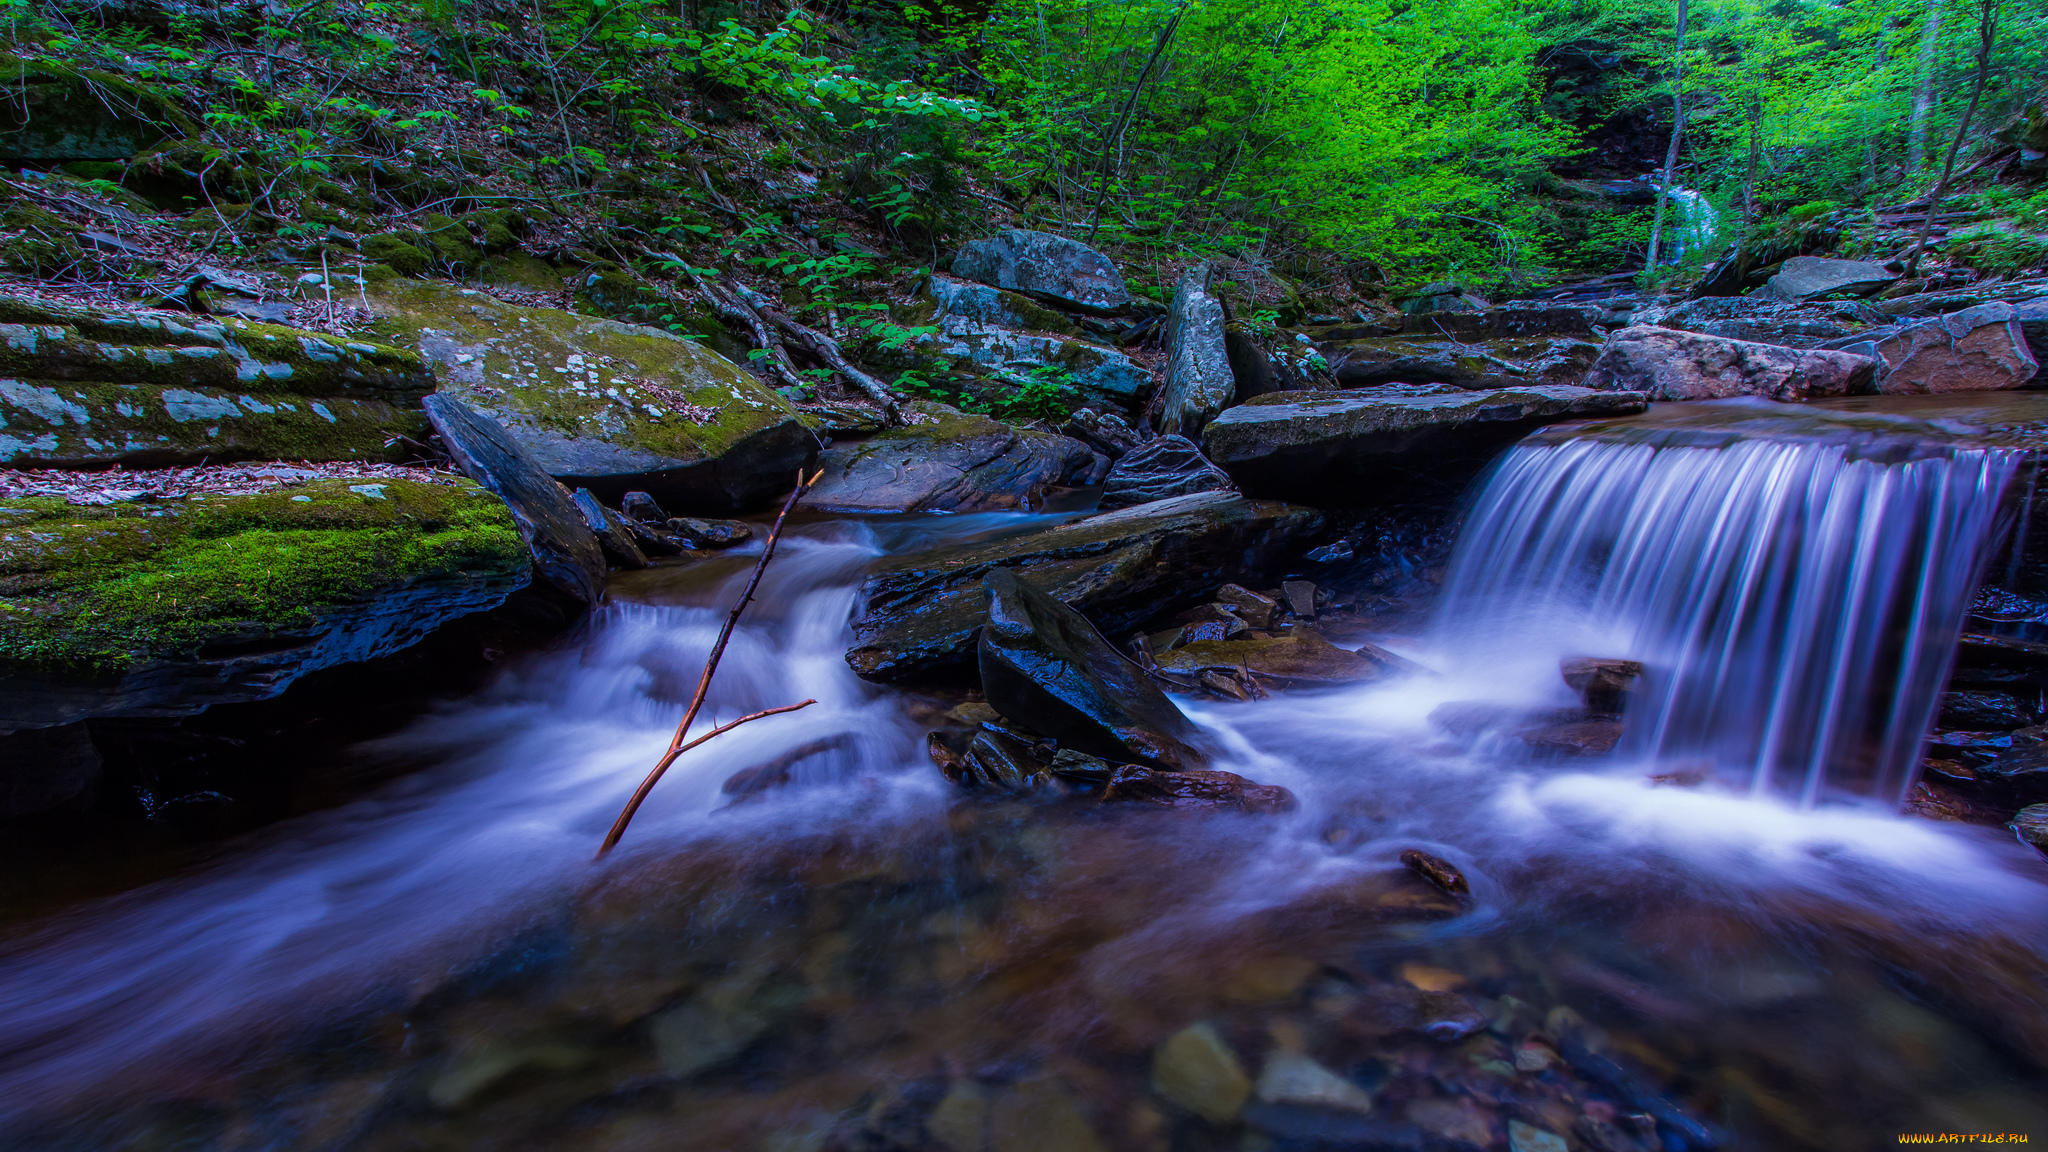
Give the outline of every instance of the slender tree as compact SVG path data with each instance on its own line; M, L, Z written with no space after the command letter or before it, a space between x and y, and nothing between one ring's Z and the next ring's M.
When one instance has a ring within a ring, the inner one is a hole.
M1676 23L1673 63L1673 122L1657 192L1656 203L1646 262L1646 270L1653 273L1658 264L1663 230L1670 199L1670 193L1685 126L1684 55L1688 16L1688 0L1677 0Z
M1908 121L1907 179L1915 179L1927 164L1927 125L1934 102L1934 85L1943 0L1928 0L1922 26L1916 69L1915 86Z
M1927 211L1914 245L1906 261L1903 273L1907 278L1914 275L1941 203L1946 194L1958 154L1981 100L1990 68L1998 17L1998 0L1980 0L1979 37L1974 78L1969 102L1957 126L1946 155L1940 176L1928 199Z

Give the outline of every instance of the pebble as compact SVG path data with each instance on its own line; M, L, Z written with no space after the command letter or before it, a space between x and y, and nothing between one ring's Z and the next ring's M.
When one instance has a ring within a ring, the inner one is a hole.
M1305 1105L1368 1113L1373 1107L1373 1098L1360 1087L1307 1056L1294 1052L1278 1051L1269 1058L1255 1087L1258 1099L1267 1103Z
M1193 1025L1168 1038L1155 1052L1152 1070L1153 1089L1172 1103L1213 1123L1224 1124L1238 1119L1253 1087L1237 1058L1213 1026L1205 1022Z

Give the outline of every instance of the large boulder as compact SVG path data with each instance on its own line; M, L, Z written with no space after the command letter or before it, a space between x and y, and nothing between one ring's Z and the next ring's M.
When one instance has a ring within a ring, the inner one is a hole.
M817 448L815 439L789 401L726 359L693 341L657 329L502 301L483 292L434 283L395 281L380 286L370 301L381 317L376 328L395 342L417 347L434 368L441 390L499 422L547 474L614 500L631 488L652 492L672 507L707 514L763 507L786 489Z
M51 497L0 500L0 731L61 725L92 717L192 715L217 704L269 699L311 671L380 657L410 646L449 620L492 607L530 580L528 553L503 502L466 479L423 473L417 478L328 479L249 492L75 506Z
M989 705L1023 727L1089 754L1173 770L1201 768L1205 737L1148 678L1145 671L1110 645L1080 613L1025 582L1012 569L998 568L984 579L989 609L977 646L980 677Z
M1646 394L1651 400L1706 400L1751 395L1786 401L1852 394L1868 390L1875 366L1871 357L1843 351L1788 348L1653 326L1633 326L1612 336L1585 379L1586 387L1607 391L1624 390Z
M1609 302L1528 301L1510 301L1481 311L1440 313L1361 319L1306 330L1319 344L1404 335L1478 341L1535 336L1562 336L1597 340L1609 329L1627 323L1629 308Z
M1995 302L1970 307L1947 315L1906 324L1854 349L1872 355L1883 365L1876 389L1885 394L1907 394L2005 390L2028 384L2041 367L2031 348L2019 313L2011 303Z
M1810 256L1796 256L1784 261L1777 272L1767 280L1759 294L1787 301L1802 301L1840 292L1867 295L1898 279L1898 275L1877 263Z
M1149 371L1123 352L1109 346L1070 336L1019 331L949 317L940 323L938 332L925 338L925 345L941 355L960 358L970 368L1002 378L1014 385L1030 383L1049 376L1054 382L1072 384L1084 402L1114 409L1128 409L1143 397L1154 382Z
M1389 387L1369 390L1272 393L1226 411L1206 429L1203 442L1209 457L1251 495L1329 504L1368 505L1428 488L1456 490L1502 449L1536 427L1568 419L1643 411L1647 399L1639 392L1601 392L1574 386L1556 385L1468 391L1445 386Z
M191 135L197 127L166 97L112 73L78 68L53 60L27 60L10 56L0 60L0 158L42 164L81 161L127 160L171 137Z
M805 499L807 506L839 512L983 511L997 509L1042 507L1054 489L1087 486L1100 480L1108 462L1083 443L1063 436L1020 429L983 416L970 415L932 405L917 409L926 421L882 432L864 441L834 446L819 457L823 478Z
M1889 317L1862 301L1790 302L1756 296L1721 296L1701 298L1638 314L1640 323L1745 341L1797 348L1839 347L1838 341L1851 341L1875 325L1889 324Z
M421 359L393 347L236 319L197 318L183 313L64 305L0 296L0 465L16 467L137 467L241 460L380 461L394 458L394 444L425 433L418 402L434 383Z
M1578 384L1599 354L1601 346L1588 340L1561 336L1528 336L1495 338L1472 342L1456 337L1436 337L1419 334L1359 339L1324 345L1321 350L1340 386L1353 388L1395 383L1444 383L1471 390L1522 384Z
M1195 443L1179 435L1161 435L1121 456L1107 474L1099 504L1104 511L1203 492L1234 490L1230 477L1206 458Z
M548 476L517 441L493 419L472 409L453 396L439 393L427 398L425 410L456 464L464 473L499 496L508 507L543 582L580 604L595 604L603 598L607 570L600 544L569 490Z
M913 319L934 319L943 324L972 325L1078 336L1082 330L1072 317L1019 293L943 275L934 275L928 284L929 312Z
M853 623L855 642L846 660L864 678L888 681L958 677L967 671L985 614L983 580L996 569L1014 569L1024 581L1084 613L1110 636L1126 636L1175 611L1201 602L1219 583L1267 583L1268 570L1294 557L1325 525L1322 514L1311 509L1250 500L1228 493L1204 493L1093 515L1053 527L989 542L940 548L895 558L863 583Z
M1204 425L1231 402L1236 386L1226 342L1224 309L1220 300L1209 291L1211 267L1204 263L1186 272L1178 285L1168 318L1166 377L1162 392L1159 427L1167 434L1197 436Z
M1122 275L1106 256L1079 242L1045 232L1011 229L963 245L952 261L952 271L959 277L999 288L1023 292L1090 311L1109 312L1126 308L1131 299Z

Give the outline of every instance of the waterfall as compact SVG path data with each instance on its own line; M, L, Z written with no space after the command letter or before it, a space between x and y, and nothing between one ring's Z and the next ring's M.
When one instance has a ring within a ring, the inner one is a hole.
M1471 657L1500 663L1583 655L1637 659L1647 668L1628 715L1620 752L1668 765L1706 768L1807 807L1826 796L1854 794L1897 802L1915 780L1921 744L1938 705L1957 634L1986 554L2001 535L2001 498L2019 462L2015 452L1899 438L1757 438L1549 434L1535 437L1512 450L1490 474L1456 548L1438 621L1445 637Z
M1673 182L1669 187L1668 194L1675 217L1669 236L1670 242L1661 261L1673 264L1681 263L1688 254L1703 250L1712 244L1718 235L1719 212L1703 194ZM1653 175L1650 180L1653 189L1659 183Z

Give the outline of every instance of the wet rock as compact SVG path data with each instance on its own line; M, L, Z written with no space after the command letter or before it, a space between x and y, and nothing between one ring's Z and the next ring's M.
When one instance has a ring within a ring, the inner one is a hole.
M393 347L247 321L202 319L176 313L51 304L11 296L0 300L0 339L9 347L5 378L0 380L0 465L19 467L153 466L241 460L382 461L403 458L403 442L425 437L418 402L434 385L420 358Z
M1967 787L2012 803L2025 805L2048 801L2048 743L2034 745L1997 756L1988 762L1973 769Z
M1470 897L1470 886L1466 878L1456 866L1436 855L1417 849L1407 849L1400 854L1400 862L1442 892L1456 897L1465 898Z
M1179 626L1154 635L1148 639L1148 648L1155 654L1205 641L1224 640L1243 635L1250 627L1245 621L1218 605L1211 604L1192 609L1178 616Z
M709 348L659 329L508 303L481 292L435 283L393 280L378 287L370 302L380 318L372 330L398 344L417 347L433 368L442 392L497 420L545 473L610 498L629 489L652 492L673 508L715 514L764 507L786 491L817 449L814 437L788 400Z
M1752 395L1783 401L1846 395L1868 389L1876 364L1870 357L1841 351L1786 348L1652 326L1634 326L1612 336L1584 381L1587 387L1603 390L1627 390L1655 400L1700 400Z
M1509 1122L1509 1152L1571 1152L1565 1139L1555 1133L1517 1120Z
M1605 658L1577 657L1561 661L1560 672L1567 686L1579 693L1589 711L1600 716L1618 715L1622 712L1630 689L1643 673L1643 665L1638 661Z
M2048 804L2036 803L2021 809L2014 817L2009 826L2020 841L2048 854Z
M1252 1085L1236 1056L1213 1026L1205 1022L1195 1024L1171 1036L1155 1050L1152 1067L1152 1089L1177 1106L1217 1125L1236 1122L1250 1097Z
M1521 336L1469 342L1457 338L1417 334L1371 338L1325 345L1320 348L1338 383L1345 388L1367 388L1396 383L1441 383L1468 390L1527 385L1577 385L1600 354L1600 345L1590 340L1566 337Z
M981 1086L970 1081L956 1080L925 1120L926 1132L946 1152L983 1152L988 1138L990 1106L990 1093Z
M1372 985L1343 1020L1347 1030L1366 1038L1417 1034L1442 1043L1456 1042L1484 1029L1491 1019L1462 994L1449 991L1430 991L1407 985Z
M1643 394L1562 386L1533 386L1484 391L1404 390L1272 393L1225 411L1204 430L1203 445L1210 458L1249 493L1302 500L1320 505L1370 505L1396 490L1409 494L1432 481L1449 490L1460 486L1500 450L1535 428L1564 419L1642 412L1646 404Z
M1778 272L1767 280L1760 293L1785 301L1802 301L1839 292L1865 296L1897 280L1897 274L1876 263L1809 256L1795 256L1783 262Z
M427 1086L428 1101L442 1110L461 1110L512 1077L529 1072L561 1074L578 1070L593 1062L597 1054L583 1047L538 1039L519 1043L480 1045L451 1058Z
M1941 393L2014 389L2030 382L2041 368L2029 347L2014 306L2002 302L1979 305L1936 318L1905 325L1871 344L1856 346L1882 363L1876 390L1886 394Z
M688 549L718 549L734 546L753 538L753 527L744 521L690 517L671 517L665 523L665 528Z
M1177 435L1162 435L1134 449L1116 461L1106 477L1099 507L1110 510L1191 494L1216 491L1235 491L1229 475L1213 465L1193 442Z
M1297 619L1308 621L1315 619L1317 612L1317 587L1313 582L1302 580L1290 580L1282 582L1281 589L1282 595L1290 611Z
M1101 412L1085 407L1076 410L1059 430L1063 434L1081 441L1113 461L1117 461L1140 446L1139 435L1122 416L1109 412Z
M838 512L978 511L1042 507L1054 490L1092 485L1108 463L1083 443L1067 437L1015 428L992 419L932 405L923 408L935 421L885 431L861 442L832 446L818 460L824 476L803 502L809 507Z
M1297 807L1294 795L1281 786L1261 784L1227 771L1194 769L1177 771L1158 770L1140 765L1114 765L1062 749L1048 769L1064 781L1088 786L1095 800L1137 803L1176 809L1223 809L1255 814L1283 814Z
M1890 317L1861 302L1790 303L1751 297L1708 297L1638 314L1634 322L1751 342L1798 348L1841 348L1837 342L1852 343L1873 326L1890 324Z
M1453 1147L1486 1149L1493 1146L1495 1141L1495 1118L1492 1110L1472 1097L1422 1099L1407 1106L1407 1118L1418 1126L1428 1135Z
M987 701L999 712L1035 732L1046 734L1075 749L1120 761L1134 761L1168 769L1193 769L1203 765L1205 737L1148 678L1143 670L1113 649L1080 613L1020 579L1009 569L997 569L987 576L988 616L979 641L978 664Z
M1072 1093L1056 1079L1036 1078L1012 1085L994 1097L989 1107L990 1152L1102 1152L1105 1148Z
M2040 722L2042 717L2037 696L2029 692L2027 699L2013 692L1985 689L1967 689L1947 692L1943 697L1937 723L1941 728L1976 733L2004 732L2028 727Z
M493 419L475 411L450 394L436 393L425 400L426 413L459 469L504 500L533 557L535 569L544 582L581 604L595 604L604 597L605 564L600 546L568 490L547 475L518 441Z
M1387 667L1369 658L1338 647L1310 630L1296 627L1283 633L1192 642L1157 656L1159 669L1174 674L1197 676L1206 671L1230 672L1243 667L1258 676L1285 684L1300 685L1352 683L1376 679L1385 674Z
M1049 233L1010 228L990 237L965 243L952 260L952 271L959 277L999 288L1022 292L1093 311L1108 312L1124 308L1132 300L1121 274L1107 257L1081 243Z
M1323 517L1313 510L1207 492L1095 515L1050 528L993 541L898 557L863 583L853 625L856 643L847 654L848 663L865 678L896 681L959 674L973 657L975 636L987 612L982 580L996 569L1015 569L1025 582L1085 614L1111 635L1127 636L1170 613L1200 601L1224 580L1247 580L1289 557L1322 527Z
M1279 607L1278 601L1237 584L1225 584L1216 592L1216 603L1251 627L1262 630L1271 628L1277 615Z
M1600 755L1611 751L1620 738L1623 728L1618 720L1593 718L1531 728L1520 733L1521 739L1535 751L1544 754L1568 756Z
M1429 1147L1421 1130L1414 1125L1386 1121L1352 1111L1259 1102L1243 1110L1246 1125L1291 1147L1343 1149L1365 1152L1422 1152Z
M1284 1104L1362 1113L1372 1111L1373 1097L1357 1085L1338 1075L1306 1055L1284 1050L1275 1050L1268 1058L1255 1087L1256 1098L1266 1104Z
M193 715L214 705L271 699L313 671L382 657L410 647L454 619L496 606L531 580L532 566L512 515L498 498L465 480L436 483L379 477L370 485L335 478L253 493L75 507L48 500L0 502L0 669L0 732L72 723L88 717ZM585 531L568 493L559 493L571 525ZM603 564L591 539L589 552L601 580Z
M670 516L649 493L638 491L627 491L621 499L621 512L626 518L640 523L654 525L664 525Z
M1221 301L1209 291L1211 267L1203 263L1188 271L1178 284L1168 317L1167 364L1160 409L1160 429L1170 435L1193 436L1231 402L1236 389L1225 341L1225 319Z
M650 561L636 542L624 517L605 508L588 489L577 489L573 497L586 525L596 537L609 564L620 568L635 569L647 567Z

